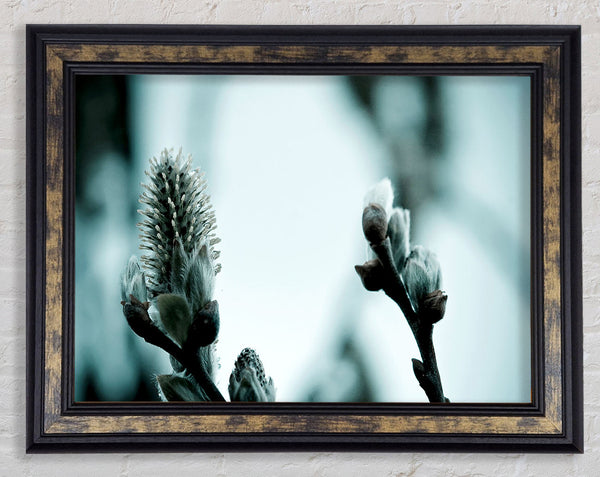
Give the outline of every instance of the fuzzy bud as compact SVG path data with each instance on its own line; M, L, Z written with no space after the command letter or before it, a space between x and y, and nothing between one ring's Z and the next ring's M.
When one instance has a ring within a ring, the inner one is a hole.
M363 263L365 264L355 266L355 270L360 277L364 288L369 291L377 291L382 289L384 285L384 269L382 264L378 259L374 259Z
M439 262L435 254L422 246L416 245L412 250L402 271L402 277L405 283L411 301L417 312L420 312L420 306L427 295L439 289L441 285L441 270Z
M191 322L191 313L187 302L185 298L181 296L173 294L162 294L157 297L156 303L160 316L160 320L163 327L174 341L181 346L187 338L188 332Z
M363 203L365 207L371 204L379 204L385 211L388 216L391 211L394 194L393 188L390 179L386 177L371 187L369 189L365 195Z
M236 361L230 377L229 387L230 401L260 402L271 402L275 401L275 390L272 378L267 380L262 362L254 350L246 347L239 355Z
M214 274L221 268L215 261L220 253L213 248L218 241L214 234L216 226L214 214L209 196L206 192L207 184L199 169L193 169L191 156L184 157L181 151L175 155L172 150L164 149L158 158L152 158L147 172L148 180L143 186L144 190L139 199L145 207L138 212L144 216L144 220L138 224L141 235L141 247L145 252L142 261L149 290L155 295L166 293L182 293L179 289L190 284L183 282L186 277L181 274L186 264L184 258L188 255L193 258L196 249L206 244L207 249L206 253L210 256ZM192 273L193 285L204 276L199 275L197 265ZM190 306L196 311L196 298L186 295ZM203 303L197 307L202 308Z
M388 224L387 215L385 209L380 205L375 203L371 203L364 208L362 218L362 225L364 234L367 240L372 244L381 244L385 239L387 234Z
M145 280L145 276L138 259L136 256L131 256L125 268L121 274L121 296L123 301L127 301L129 296L132 295L138 298L142 302L147 301L147 290Z
M409 210L401 208L393 208L388 224L387 234L390 240L394 262L398 270L402 269L409 255L410 251L409 237L410 231L410 214Z
M197 313L212 300L215 283L215 275L214 262L211 256L210 249L208 242L204 240L190 254L183 272L183 290L191 309L192 313Z
M436 290L426 295L419 306L420 314L424 319L433 324L438 322L444 317L447 299L448 298L447 294L440 290Z
M155 326L148 313L149 303L147 302L141 303L134 295L129 295L130 301L128 302L122 301L123 311L125 317L131 329L138 335L145 338L149 329Z
M218 303L216 300L211 301L194 316L193 321L188 331L187 339L184 345L184 350L190 350L195 351L198 347L207 346L215 341L218 335L220 326L220 321Z
M184 401L189 402L206 401L210 401L207 395L197 383L190 377L182 373L178 374L164 375L156 375L156 381L159 391L159 395L163 401Z

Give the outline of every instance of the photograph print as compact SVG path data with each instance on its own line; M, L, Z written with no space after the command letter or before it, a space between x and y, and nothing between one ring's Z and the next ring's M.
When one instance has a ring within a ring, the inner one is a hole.
M75 240L74 401L141 401L530 403L532 399L531 224L531 80L528 76L284 75L139 74L113 75L77 75L75 85Z

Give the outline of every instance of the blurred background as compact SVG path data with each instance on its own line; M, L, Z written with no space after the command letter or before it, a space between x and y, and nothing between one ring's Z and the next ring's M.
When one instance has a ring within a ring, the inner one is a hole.
M245 347L255 348L276 385L278 401L424 402L427 398L413 375L411 359L420 355L406 321L397 306L381 292L373 293L364 290L353 268L367 259L367 246L360 228L364 194L371 185L388 176L396 188L394 205L411 209L412 241L435 251L442 266L443 288L449 296L445 318L434 327L434 342L445 395L453 402L529 402L531 398L530 325L530 85L528 77L288 76L177 76L125 75L76 77L76 212L75 399L80 400L157 400L153 376L172 372L167 355L133 334L121 313L119 276L130 255L139 255L137 231L140 186L149 159L166 147L192 154L195 166L205 171L216 214L222 270L217 277L216 295L222 316L217 352L221 364L217 385L227 397L228 378L238 353Z

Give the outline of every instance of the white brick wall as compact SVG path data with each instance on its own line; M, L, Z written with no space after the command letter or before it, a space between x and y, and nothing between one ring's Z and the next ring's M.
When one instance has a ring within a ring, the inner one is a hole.
M0 475L13 476L146 476L150 475L285 476L443 476L542 475L547 476L598 475L600 467L600 251L600 64L600 3L596 0L479 0L392 1L384 0L189 0L185 1L113 0L78 1L74 0L2 0L0 10L0 302L3 311L0 343ZM266 24L581 24L583 28L582 54L583 64L583 213L585 436L586 455L457 454L453 455L437 454L305 453L293 454L205 454L25 455L25 415L25 272L25 23L153 23Z

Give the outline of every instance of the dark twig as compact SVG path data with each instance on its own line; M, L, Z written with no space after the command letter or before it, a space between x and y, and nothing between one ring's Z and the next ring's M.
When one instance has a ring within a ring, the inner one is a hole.
M185 352L156 326L148 314L149 303L143 303L131 294L130 299L131 303L121 302L123 306L123 312L131 329L147 342L161 348L172 356L189 372L210 399L214 401L226 401L210 377L198 362L193 354Z
M417 315L410 300L403 280L393 260L390 239L387 237L384 241L378 244L370 244L371 248L383 265L385 276L383 288L384 292L393 300L398 304L414 332L413 326L417 321Z

